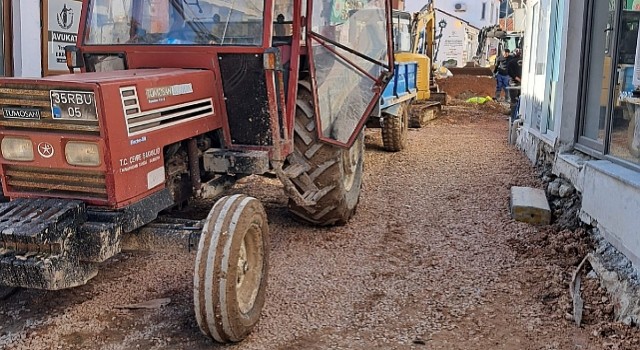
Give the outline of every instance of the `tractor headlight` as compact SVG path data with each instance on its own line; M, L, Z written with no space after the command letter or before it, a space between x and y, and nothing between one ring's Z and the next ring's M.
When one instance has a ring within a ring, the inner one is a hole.
M34 161L34 156L33 145L31 140L24 138L6 137L2 139L0 147L1 149L2 155L6 160L15 161Z
M65 150L65 156L68 163L72 165L83 166L99 166L101 163L100 154L98 144L90 142L74 141L70 141L66 143Z

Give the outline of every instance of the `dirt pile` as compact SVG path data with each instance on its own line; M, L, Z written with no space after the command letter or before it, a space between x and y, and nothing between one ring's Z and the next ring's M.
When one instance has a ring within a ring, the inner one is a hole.
M439 113L439 118L448 118L455 117L456 122L463 122L465 123L470 120L502 117L506 117L509 113L509 105L507 104L490 101L483 104L477 104L469 103L459 100L451 100L445 108Z
M526 279L531 289L532 295L542 303L546 312L554 315L558 322L563 319L567 322L573 323L574 306L569 290L574 274L587 254L595 250L596 246L589 228L581 224L578 215L581 203L580 195L567 180L553 176L546 170L541 180L545 183L554 221L552 225L538 230L534 233L517 239L510 240L512 247L518 254L518 258L528 271ZM581 273L580 295L584 302L581 325L593 340L601 340L604 349L640 349L640 339L638 339L638 330L615 321L614 306L594 271L587 262Z
M496 81L492 77L486 76L455 75L445 79L436 80L439 86L441 91L446 92L449 97L453 99L458 99L465 100L469 98L478 96L483 97L489 96L494 97L496 89Z

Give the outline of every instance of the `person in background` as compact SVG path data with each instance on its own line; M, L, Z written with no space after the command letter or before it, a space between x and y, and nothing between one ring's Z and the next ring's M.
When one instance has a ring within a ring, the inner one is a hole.
M520 85L522 77L522 50L516 48L513 52L513 57L507 64L507 72L511 80L511 89L509 89L509 95L511 103L515 103L517 98L520 97Z
M511 79L510 84L509 93L511 101L511 119L514 120L516 119L516 115L519 109L519 99L521 90L522 62L522 56L521 49L517 48L514 52L513 58L509 61L507 66L508 74Z
M501 92L504 91L505 100L509 100L509 96L507 88L509 84L508 64L510 60L510 49L505 49L502 56L497 59L495 64L494 75L496 79L496 87L495 100L498 101L500 100Z

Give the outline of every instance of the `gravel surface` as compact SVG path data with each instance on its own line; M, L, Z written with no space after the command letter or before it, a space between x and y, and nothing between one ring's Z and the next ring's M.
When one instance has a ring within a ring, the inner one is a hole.
M512 185L543 187L535 171L522 154L506 144L506 118L495 110L455 104L446 108L443 116L425 128L410 131L408 150L398 153L384 153L379 130L368 130L366 140L368 148L363 192L358 212L349 226L325 229L312 228L293 221L286 211L286 199L277 180L257 177L247 178L233 188L263 201L269 216L272 248L267 303L258 327L247 340L229 348L238 349L594 349L637 349L639 336L636 330L608 323L606 314L588 313L590 323L579 329L566 319L563 296L569 292L562 275L574 265L565 262L583 250L562 250L562 240L573 235L561 236L552 228L536 228L511 220L508 213L509 190ZM192 311L192 272L195 253L179 252L123 253L102 266L101 273L85 287L56 292L22 290L10 295L0 304L0 349L209 349L218 347L200 335ZM113 307L160 298L171 298L171 304L159 309L125 310ZM597 282L587 282L586 289L598 291ZM555 298L544 298L549 289L557 294Z

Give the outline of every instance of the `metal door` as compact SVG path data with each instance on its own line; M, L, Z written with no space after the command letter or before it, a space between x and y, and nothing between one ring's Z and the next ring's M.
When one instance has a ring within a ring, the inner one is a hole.
M311 0L308 7L307 34L315 111L317 116L318 132L321 140L344 147L350 147L377 103L381 92L393 73L393 53L391 48L390 1L380 0Z

